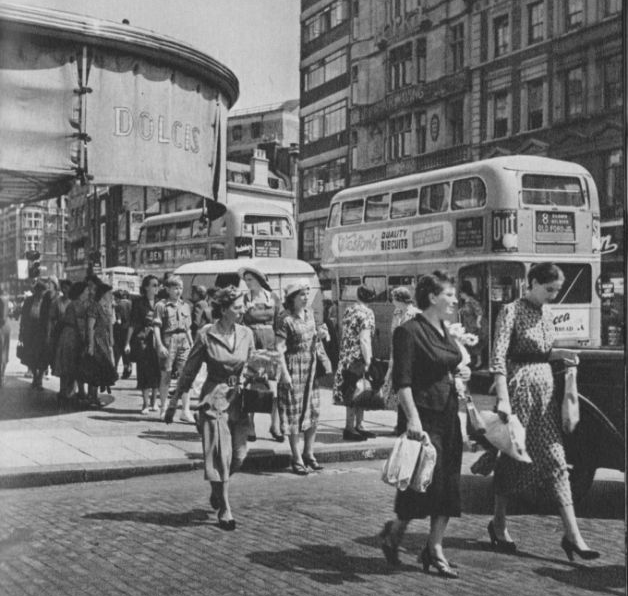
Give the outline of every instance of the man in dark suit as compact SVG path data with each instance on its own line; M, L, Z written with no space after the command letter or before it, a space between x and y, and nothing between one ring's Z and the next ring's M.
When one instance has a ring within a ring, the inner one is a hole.
M132 371L132 364L130 360L130 355L125 353L124 348L130 324L131 303L128 292L124 290L117 290L113 293L114 299L114 305L115 319L113 327L114 343L114 362L117 369L120 358L122 358L123 366L123 370L122 379L128 379Z

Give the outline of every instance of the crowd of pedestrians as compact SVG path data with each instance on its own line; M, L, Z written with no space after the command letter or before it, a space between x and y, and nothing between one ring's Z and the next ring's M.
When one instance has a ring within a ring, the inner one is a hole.
M120 359L123 364L122 378L129 378L133 361L136 365L137 388L142 394L141 415L159 411L159 418L171 424L181 399L180 421L196 424L203 446L205 477L211 484L210 505L216 510L220 527L232 531L236 526L230 502L230 476L240 469L247 453L247 442L256 440L254 416L243 408L250 363L262 353L276 357L277 368L269 367L266 380L273 393L270 433L276 441L289 440L292 472L302 477L322 468L315 456L316 434L320 412L319 379L333 371L328 351L337 365L333 383L333 400L347 409L343 441L365 441L376 436L364 427L364 411L356 397L358 384L374 368L373 342L377 322L369 304L377 297L374 288L358 286L354 303L343 312L338 339L324 323L318 323L308 305L310 288L306 280L293 281L284 290L282 303L272 291L265 274L249 266L238 271L246 290L234 286L213 290L194 285L190 302L183 299L183 282L177 275L143 277L138 298L116 290L93 275L75 284L53 277L35 282L23 305L19 333L18 356L32 373L32 388L39 392L47 368L60 378L59 402L101 407L99 395L115 384ZM458 293L452 277L439 271L419 277L414 296L405 286L392 290L391 358L381 391L387 408L398 409L397 433L407 432L408 438L431 443L437 455L432 481L425 492L397 491L394 508L396 519L386 522L380 536L383 553L391 566L400 565L398 550L410 520L430 518L428 540L417 556L425 573L433 567L442 578L458 578L458 571L444 554L443 544L449 518L461 516L460 485L462 447L457 380L469 381L472 368L482 363L482 349L465 359L448 326L457 315L466 330L482 337L486 332L486 321L470 284L464 282ZM495 410L504 421L515 413L527 431L526 445L533 463L520 463L501 453L495 461L495 511L487 529L492 548L511 553L517 550L506 523L508 499L514 495L532 495L544 490L557 505L565 529L561 545L570 561L576 554L587 561L600 555L588 547L579 531L574 511L561 432L560 413L549 361L561 360L566 367L578 365L575 352L553 348L554 334L548 303L554 299L564 282L563 272L551 262L530 267L526 296L504 306L497 319L491 364L497 396ZM0 292L0 351L4 373L8 341L8 298ZM206 372L195 413L190 406L190 393L204 363ZM337 312L327 305L325 321L337 322Z

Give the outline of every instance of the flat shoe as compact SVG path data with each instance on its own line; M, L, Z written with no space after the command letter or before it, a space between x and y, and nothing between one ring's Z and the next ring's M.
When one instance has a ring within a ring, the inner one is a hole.
M353 441L357 442L362 441L366 441L367 437L355 431L351 431L345 430L343 432L343 440L348 441Z
M285 440L285 436L283 434L274 432L271 428L269 432L270 433L274 440L282 444Z
M236 523L235 519L227 520L218 519L218 524L220 528L226 531L232 531L236 529Z
M250 442L255 442L257 439L256 435L254 434L247 436L247 441Z
M304 476L309 474L309 471L303 464L299 463L294 463L294 462L291 464L292 472L297 475Z

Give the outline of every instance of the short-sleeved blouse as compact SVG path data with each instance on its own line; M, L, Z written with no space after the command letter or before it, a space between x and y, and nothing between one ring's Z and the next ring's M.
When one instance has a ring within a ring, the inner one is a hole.
M356 303L347 309L344 314L342 321L342 328L341 357L343 363L348 363L362 359L362 354L360 344L360 335L363 330L368 330L372 337L375 330L375 320L373 311L366 306L360 303Z

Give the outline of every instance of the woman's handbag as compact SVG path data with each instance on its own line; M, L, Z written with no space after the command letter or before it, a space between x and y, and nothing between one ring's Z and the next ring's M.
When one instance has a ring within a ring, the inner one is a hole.
M574 431L580 419L579 398L577 384L577 367L571 366L566 369L564 379L564 393L561 410L562 426L563 432L570 434Z
M437 455L436 449L431 442L426 432L423 437L420 443L421 447L416 467L409 488L420 493L425 493L432 481L433 475L436 463Z
M242 391L242 400L244 413L271 413L273 408L273 401L275 393L271 387L269 382L260 378L248 382L244 387Z
M364 376L357 381L352 401L352 406L367 410L385 410L387 407L386 396L384 392L384 383L386 372L385 367L385 363L380 360L374 359Z
M400 491L404 491L409 487L415 471L422 446L421 442L408 439L405 432L396 439L392 450L388 458L384 464L382 472L382 479L384 483L394 486Z

